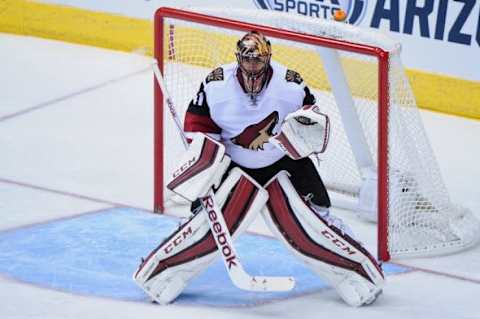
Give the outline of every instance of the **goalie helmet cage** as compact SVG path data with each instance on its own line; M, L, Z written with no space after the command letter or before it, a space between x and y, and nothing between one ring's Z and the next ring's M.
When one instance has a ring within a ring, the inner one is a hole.
M272 59L300 73L317 99L316 103L330 118L332 130L329 145L318 168L328 189L357 198L366 198L375 203L374 208L378 214L378 255L380 260L386 261L392 258L446 254L461 250L473 245L479 240L480 224L470 211L452 204L421 121L420 115L400 59L400 46L381 33L338 22L271 11L234 9L220 10L203 8L193 11L168 8L160 8L155 15L154 55L164 76L168 92L177 108L178 117L182 120L190 100L195 97L200 84L216 66L236 62L234 54L236 42L246 31L257 30L263 32L272 44ZM165 187L165 178L172 169L182 149L181 141L171 117L163 110L164 98L158 84L154 82L155 125L154 132L154 208L156 212L165 212L166 204L176 199Z

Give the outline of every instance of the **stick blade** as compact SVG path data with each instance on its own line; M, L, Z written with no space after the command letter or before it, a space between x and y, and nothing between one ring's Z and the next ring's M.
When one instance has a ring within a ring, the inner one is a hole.
M295 279L292 277L273 277L257 276L253 276L247 280L243 280L239 282L234 283L237 287L243 290L261 292L283 292L292 290L295 286Z

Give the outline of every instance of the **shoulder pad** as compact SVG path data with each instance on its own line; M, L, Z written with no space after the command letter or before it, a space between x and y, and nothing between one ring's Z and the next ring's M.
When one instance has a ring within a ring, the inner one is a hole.
M299 73L295 71L291 70L287 70L285 77L286 81L289 82L293 82L295 83L300 84L304 81L303 80Z
M205 80L207 84L212 81L223 81L224 79L224 73L223 68L219 67L215 69L206 77L206 80Z

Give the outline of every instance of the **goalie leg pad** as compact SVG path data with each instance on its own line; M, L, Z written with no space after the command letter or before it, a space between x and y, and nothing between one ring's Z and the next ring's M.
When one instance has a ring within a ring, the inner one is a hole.
M207 218L213 221L215 217L211 212L207 213L203 209L186 222L154 250L150 254L141 264L133 276L134 281L159 304L167 304L174 300L183 290L191 279L210 265L219 251L218 251L213 235L220 239L225 234L221 228L214 226L215 234L211 233ZM246 229L267 201L268 192L238 168L234 168L220 187L215 196L215 200L222 211L228 228L233 238L237 236ZM230 263L235 263L236 257L228 245L224 245L220 252L225 255Z
M274 234L284 242L289 250L301 259L314 271L333 286L345 302L352 306L359 306L373 302L381 292L384 284L384 276L380 267L371 254L356 241L313 211L293 187L286 172L282 171L273 178L266 186L269 196L266 209L262 212L266 223Z

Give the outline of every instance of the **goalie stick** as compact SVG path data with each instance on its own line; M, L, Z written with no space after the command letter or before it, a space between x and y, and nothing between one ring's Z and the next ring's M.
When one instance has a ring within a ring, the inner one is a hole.
M221 253L223 246L228 245L232 253L228 257L223 254L221 256L228 274L233 284L240 289L250 291L262 291L266 292L277 291L290 291L295 285L295 279L291 277L252 276L247 273L240 262L229 231L222 213L218 207L214 200L214 194L211 188L206 195L200 199L205 214L207 214L207 218L212 234L215 234L214 226L214 222L218 222L225 233L225 243L220 243L217 236L213 236L215 240L218 249ZM185 148L188 149L188 144L187 139L181 125L172 99L166 88L166 86L156 59L152 65L154 75L161 90L171 115L176 125L180 136ZM213 221L208 216L208 211L214 210L217 219ZM235 257L235 262L232 262L231 256Z

